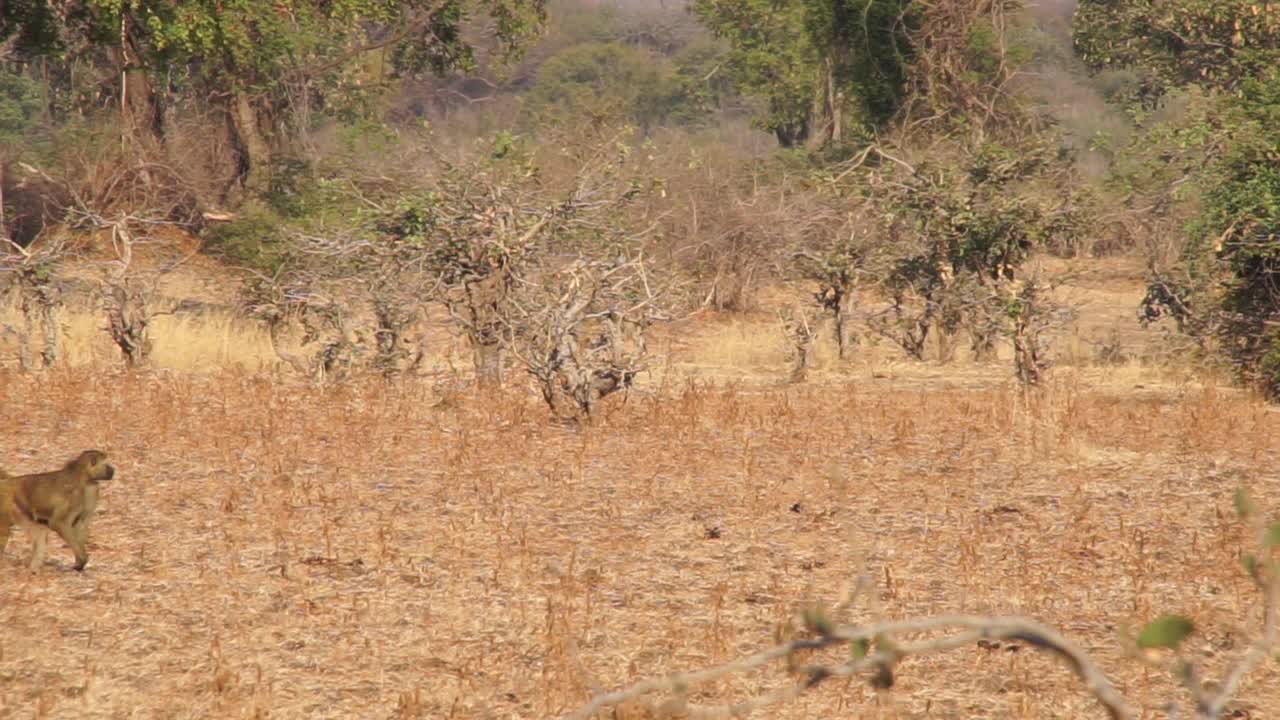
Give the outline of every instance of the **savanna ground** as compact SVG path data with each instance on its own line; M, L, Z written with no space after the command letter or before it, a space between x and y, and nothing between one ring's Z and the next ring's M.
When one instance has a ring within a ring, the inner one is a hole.
M863 345L853 365L827 368L810 383L786 386L782 336L768 320L697 318L666 342L641 389L612 400L597 422L574 430L555 425L532 393L485 394L430 380L357 380L318 388L268 368L166 368L127 375L92 359L40 375L0 369L0 456L11 473L44 470L85 446L108 448L120 473L104 491L85 573L71 572L69 553L54 539L51 563L34 577L24 570L28 541L16 533L0 565L0 717L104 717L553 718L584 703L594 690L725 661L773 644L776 627L810 601L831 605L860 573L876 579L879 602L855 608L849 622L946 613L1021 614L1052 624L1095 654L1116 683L1153 718L1174 691L1169 679L1126 658L1122 635L1165 611L1187 614L1199 627L1189 646L1214 679L1243 649L1260 620L1260 600L1239 565L1250 539L1231 511L1233 490L1248 485L1262 507L1280 507L1276 476L1280 414L1246 394L1135 360L1102 368L1083 357L1118 328L1133 334L1131 286L1103 283L1076 288L1087 305L1061 352L1085 347L1035 395L1012 383L1008 364L939 366L898 360L882 346ZM1078 718L1103 716L1060 662L1027 649L1001 645L903 661L892 691L832 682L793 704L755 713L768 718ZM1246 678L1236 717L1280 716L1280 669L1272 662ZM696 690L695 699L725 701L791 682L778 666ZM167 346L205 354L250 353L257 341L241 328L215 325L225 345L192 336Z

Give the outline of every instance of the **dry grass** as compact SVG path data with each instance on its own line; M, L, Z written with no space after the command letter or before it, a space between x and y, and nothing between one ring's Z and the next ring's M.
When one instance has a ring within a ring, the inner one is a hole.
M251 370L273 367L278 361L271 348L267 331L261 324L237 317L229 312L210 312L199 316L185 315L156 315L148 329L153 345L152 362L156 368L189 371L206 371L234 367ZM105 328L105 314L78 307L65 307L59 311L58 319L63 329L61 362L73 367L108 367L121 363L120 351L114 344ZM0 365L16 366L18 356L15 338L10 335L0 347ZM21 314L12 306L0 307L0 327L8 325L16 329L24 328Z
M683 385L613 403L596 427L555 429L532 396L462 396L440 406L428 385L358 382L322 390L250 373L122 376L72 369L38 376L0 371L2 456L12 472L42 469L89 445L111 450L121 473L105 491L85 574L73 573L65 550L35 578L22 569L26 540L15 537L0 565L0 717L552 717L586 700L592 687L613 688L639 677L704 666L772 643L774 627L807 600L829 601L866 563L881 580L884 611L894 617L948 612L1021 613L1049 622L1097 653L1104 667L1151 717L1171 690L1167 680L1125 661L1116 635L1162 611L1186 612L1205 628L1192 645L1216 671L1239 653L1260 608L1236 560L1245 538L1230 518L1231 491L1244 483L1269 507L1280 507L1275 478L1280 415L1237 393L1201 388L1115 391L1064 372L1042 398L1032 400L993 376L964 389L918 378L777 388ZM936 659L906 661L893 692L878 694L862 684L825 688L768 718L1075 718L1099 716L1061 667L1033 653L975 649ZM1280 673L1273 663L1249 679L1243 693L1257 718L1280 716ZM786 682L774 671L723 682L716 689L727 698Z

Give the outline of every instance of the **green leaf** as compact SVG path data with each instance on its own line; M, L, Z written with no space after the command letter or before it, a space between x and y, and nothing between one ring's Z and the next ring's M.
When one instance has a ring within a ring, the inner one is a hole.
M1242 519L1246 518L1252 514L1254 509L1246 489L1242 487L1236 489L1234 496L1234 505L1238 516Z
M1144 627L1137 637L1137 645L1142 648L1156 648L1163 647L1175 649L1192 633L1194 626L1190 620L1182 616L1174 615L1165 615L1154 620Z
M1270 526L1266 531L1263 538L1263 546L1268 549L1280 546L1280 522Z
M1251 554L1245 554L1242 559L1242 564L1247 573L1251 577L1256 577L1258 568L1258 562L1256 557Z
M868 654L870 647L870 643L868 639L863 638L852 642L850 647L852 660L857 661L863 659Z
M824 609L818 606L814 606L805 610L803 614L803 621L806 629L825 637L831 635L834 625Z

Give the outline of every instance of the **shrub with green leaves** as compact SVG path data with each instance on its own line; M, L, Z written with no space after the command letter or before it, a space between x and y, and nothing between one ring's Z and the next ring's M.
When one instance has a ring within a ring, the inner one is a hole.
M12 159L13 153L24 151L41 130L42 96L39 83L24 75L0 69L0 144L5 147L4 153Z
M1132 69L1139 78L1129 89L1127 100L1151 107L1170 89L1191 83L1236 91L1248 79L1265 73L1280 60L1280 14L1275 6L1250 0L1137 0L1119 3L1112 0L1080 0L1072 27L1078 54L1095 69Z
M1231 101L1224 118L1232 129L1231 140L1213 167L1212 180L1206 187L1202 212L1191 229L1201 248L1210 246L1222 268L1220 307L1223 314L1220 336L1244 377L1257 383L1269 395L1280 398L1280 128L1280 74L1268 78L1246 82L1239 97Z
M205 234L210 250L237 264L271 274L275 273L285 261L287 254L284 238L284 221L272 210L255 208L228 222L212 225Z
M1187 112L1176 120L1152 126L1125 155L1114 184L1138 198L1155 198L1157 210L1182 224L1187 236L1169 263L1155 262L1140 317L1146 324L1170 317L1180 331L1200 341L1205 350L1215 350L1232 365L1241 379L1273 397L1280 397L1280 174L1280 129L1280 75L1244 81L1236 95L1214 97L1191 91Z
M883 124L897 111L907 92L907 76L916 49L909 36L919 20L910 0L870 0L862 3L845 0L806 0L783 4L769 0L694 0L689 7L715 35L727 41L731 48L724 65L738 88L762 100L765 108L757 119L760 126L776 135L781 145L791 147L825 131L828 140L840 137L841 110L847 105L854 123Z
M969 331L975 353L986 354L996 335L1005 331L1007 321L1021 316L1009 313L1009 284L1030 253L1052 235L1079 233L1082 218L1063 210L1070 200L1045 189L1058 183L1069 170L1045 135L1014 146L992 143L965 150L954 160L916 168L882 192L889 228L896 241L889 252L894 257L884 280L892 301L892 318L873 325L917 358L923 357L927 337L935 330L941 334L943 360L950 356L949 337L963 327Z
M689 123L703 115L695 96L686 86L669 61L640 47L616 42L593 42L573 46L552 57L539 68L536 84L524 100L525 109L534 122L565 121L586 116L598 124L631 123L644 129L674 121Z

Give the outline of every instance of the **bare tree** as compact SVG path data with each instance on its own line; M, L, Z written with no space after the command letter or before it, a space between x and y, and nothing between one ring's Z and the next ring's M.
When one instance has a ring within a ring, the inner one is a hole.
M149 242L151 229L161 226L188 226L196 213L196 201L191 190L169 166L141 160L134 163L105 164L56 177L27 163L17 164L28 179L49 190L50 199L56 198L56 210L68 229L92 237L95 233L108 232L116 258L104 264L106 271L98 295L107 318L106 328L130 368L146 365L151 348L147 327L155 316L175 312L177 302L163 301L164 308L156 309L155 287L159 276L171 271L191 256L181 258L168 266L141 270L133 267L134 244ZM53 271L69 253L60 234L44 233L29 250L9 241L11 259L18 258L17 286L27 326L28 341L38 333L43 337L42 363L47 367L55 363L58 358L60 329L54 313L61 303L60 284ZM23 367L31 367L30 351L23 349Z
M797 383L807 380L809 370L814 366L815 317L809 308L796 305L783 307L778 313L783 332L791 346L792 370L788 382Z
M645 261L640 257L609 262L578 258L546 277L538 290L525 291L500 310L506 331L502 341L530 374L551 411L561 420L578 421L591 417L601 399L630 387L641 370L646 351L645 330L651 322L662 317L657 304L659 299L649 282Z
M345 304L325 294L303 287L299 282L285 283L278 278L259 278L247 288L250 299L247 309L249 315L263 320L267 324L269 342L277 357L296 372L319 383L340 379L362 365L363 350L361 333L352 328ZM289 348L296 344L301 353ZM301 336L293 343L292 335Z
M814 298L818 305L831 319L839 360L848 360L857 338L854 332L855 318L859 294L859 283L866 271L866 266L872 253L869 238L858 230L841 228L839 236L820 254L807 250L797 251L794 256L802 277L819 284Z
M121 281L113 284L105 295L107 300L105 307L108 321L107 328L114 342L121 351L127 366L131 368L138 368L147 364L152 348L152 343L148 335L148 327L153 316L149 311L145 292L137 282Z
M59 314L63 302L62 287L56 278L56 271L64 255L61 243L56 240L49 240L36 249L25 248L5 236L0 247L0 296L8 295L22 314L22 329L8 328L9 332L18 338L20 368L24 370L53 367L59 361L62 347Z
M651 306L643 266L639 260L608 269L591 259L635 255L646 230L635 231L628 212L647 185L622 171L630 150L614 137L575 148L573 171L546 182L532 158L521 154L511 138L500 138L493 154L458 164L430 156L428 180L408 189L373 178L363 185L354 182L346 199L362 206L349 222L287 233L286 268L275 278L259 278L250 302L272 329L277 353L292 366L311 372L330 355L356 351L358 362L391 375L416 367L423 357L422 334L413 330L427 303L439 303L470 344L478 383L502 385L505 366L520 352L519 364L543 380L544 390L568 384L573 403L556 402L557 409L575 406L589 411L610 381L625 387L634 375L628 351L615 357L610 371L599 359L625 344L597 339L632 335ZM303 326L304 344L326 332L333 340L320 346L324 357L310 360L291 356L282 341L289 328ZM565 378L576 373L596 374L592 393ZM625 289L639 298L629 305L620 294ZM599 332L612 321L614 332ZM353 312L356 302L369 313Z
M61 354L61 329L58 316L62 303L62 292L52 273L52 265L44 258L38 258L25 253L6 256L11 262L3 263L9 266L6 271L10 292L16 294L18 306L23 316L23 329L16 333L19 338L19 361L22 369L50 368L57 364Z

